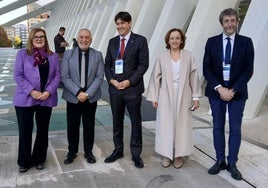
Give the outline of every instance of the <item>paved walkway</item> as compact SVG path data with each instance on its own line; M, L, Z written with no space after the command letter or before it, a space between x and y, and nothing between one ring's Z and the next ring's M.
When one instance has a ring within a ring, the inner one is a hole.
M0 186L5 188L14 187L23 188L28 187L37 188L41 187L58 188L81 188L85 187L94 188L168 188L186 187L188 188L227 187L267 187L268 181L268 165L267 134L268 130L265 126L267 121L267 104L264 105L259 117L251 120L245 120L243 127L244 138L242 142L239 158L238 167L241 171L243 175L243 180L239 181L233 180L227 171L222 171L217 175L210 175L206 172L210 166L214 164L214 152L212 138L211 118L207 113L209 108L205 97L201 99L201 109L195 112L193 122L194 148L194 154L184 159L184 166L180 169L176 169L172 166L164 169L161 165L161 157L154 152L154 121L147 120L143 122L143 141L144 145L142 157L146 166L142 169L135 168L131 159L129 148L130 123L129 118L125 115L125 131L124 135L125 143L125 157L111 164L107 164L102 161L113 151L112 132L112 119L109 102L105 97L98 102L96 121L96 134L95 143L93 151L97 160L97 164L88 164L84 157L82 141L81 143L78 156L71 165L65 165L63 161L67 151L65 102L60 99L59 104L53 111L49 135L49 145L47 161L44 170L39 171L33 168L23 174L19 174L16 162L17 158L18 138L17 123L13 107L11 103L15 84L13 80L13 68L16 52L16 50L10 49L0 49ZM152 115L147 111L142 115L148 117ZM228 128L226 132L226 137L228 137ZM61 94L61 88L58 93Z

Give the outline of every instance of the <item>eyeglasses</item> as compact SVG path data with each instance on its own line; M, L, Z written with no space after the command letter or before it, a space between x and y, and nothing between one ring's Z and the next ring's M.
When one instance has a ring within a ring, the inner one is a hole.
M45 36L43 35L39 36L34 36L33 38L34 40L41 39L43 39L41 40L45 39Z

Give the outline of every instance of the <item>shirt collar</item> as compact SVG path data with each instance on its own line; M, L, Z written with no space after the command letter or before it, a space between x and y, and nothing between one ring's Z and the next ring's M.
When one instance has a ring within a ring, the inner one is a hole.
M223 35L223 40L224 40L228 37L232 40L230 41L234 41L234 40L236 33L235 33L230 36L227 36L224 32L223 34L222 37Z
M85 52L86 55L89 51L89 47L86 51L84 51L79 48L78 47L80 55L82 52Z
M125 38L127 43L128 39L129 40L131 32L130 32L124 37L120 36L120 42L122 38Z

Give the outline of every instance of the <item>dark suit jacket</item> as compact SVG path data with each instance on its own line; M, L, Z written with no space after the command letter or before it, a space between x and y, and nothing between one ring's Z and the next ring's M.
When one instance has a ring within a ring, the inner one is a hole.
M203 60L203 74L208 83L205 90L205 95L210 98L218 98L220 97L218 92L213 89L220 84L223 86L230 88L233 88L236 92L235 96L233 100L248 99L247 83L250 79L253 74L254 50L252 41L250 38L237 34L235 36L232 57L231 61L230 80L228 86L225 86L223 78L223 47L222 34L209 38L206 44L204 57Z
M115 62L117 58L118 60L120 41L120 36L113 37L115 38L110 39L107 50L105 61L105 74L108 84L112 78L118 81L129 80L131 85L123 91L134 95L139 94L143 94L144 90L143 76L148 68L149 64L149 52L146 38L142 36L137 34L131 33L129 40L127 44L123 58L124 62L123 70L123 74L115 74ZM109 84L109 92L114 93L119 92L115 87Z

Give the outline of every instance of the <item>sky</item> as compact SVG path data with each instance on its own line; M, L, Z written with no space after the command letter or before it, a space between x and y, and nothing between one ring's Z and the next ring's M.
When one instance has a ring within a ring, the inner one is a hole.
M23 7L22 7L18 9L12 11L8 13L1 15L0 16L0 24L1 24L5 23L22 15L27 13L27 7L25 6ZM0 0L0 8L1 8L5 6L14 2L15 2L20 0ZM41 5L44 5L53 1L55 0L40 0L35 3L38 3ZM24 24L26 23L24 22L23 22Z

